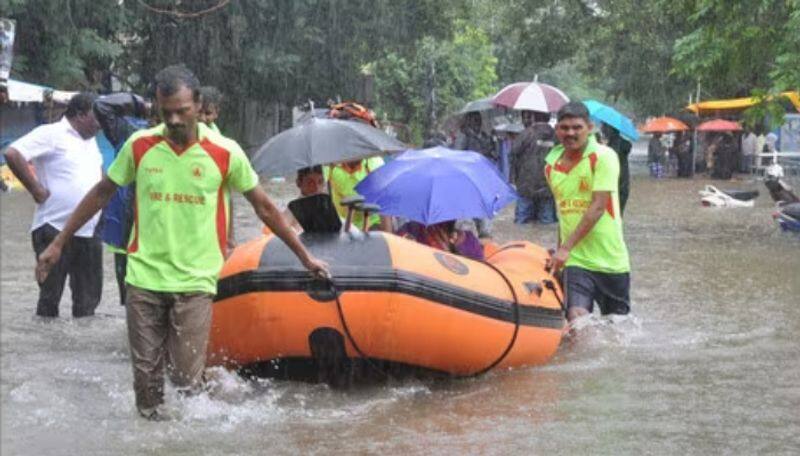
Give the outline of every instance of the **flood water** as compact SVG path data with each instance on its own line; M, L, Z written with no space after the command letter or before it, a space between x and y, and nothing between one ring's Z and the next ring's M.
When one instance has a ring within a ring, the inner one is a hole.
M742 180L718 185L728 188L758 188L763 191L753 209L712 209L700 207L697 192L708 180L655 180L637 174L625 218L625 234L632 257L632 317L612 322L597 317L585 323L576 337L563 343L553 361L544 366L492 373L478 379L437 383L413 381L346 391L332 390L325 386L273 381L250 383L222 371L216 394L180 400L170 389L167 403L177 419L159 424L142 420L135 412L123 309L119 306L110 253L106 255L104 297L96 317L74 321L70 316L68 290L62 303L62 318L46 321L33 317L37 292L33 277L34 260L28 230L34 203L22 191L0 195L2 215L1 335L2 455L283 454L378 453L395 454L547 454L800 454L800 238L778 232L770 217L772 204L762 185ZM498 240L528 239L551 247L555 241L555 227L513 226L510 207L495 224ZM259 227L241 197L235 206L239 241L257 235ZM292 184L269 184L270 191L286 203Z

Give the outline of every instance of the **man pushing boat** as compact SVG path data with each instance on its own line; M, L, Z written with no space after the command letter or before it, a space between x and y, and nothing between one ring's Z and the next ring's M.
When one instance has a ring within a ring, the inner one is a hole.
M173 383L189 393L202 386L211 317L211 300L217 289L217 277L223 263L227 238L225 186L243 193L259 217L291 250L311 273L320 277L328 276L328 265L310 254L259 184L257 176L244 153L236 142L213 131L197 120L201 106L199 81L185 66L177 65L165 68L156 75L156 99L163 123L153 128L136 132L127 141L103 178L81 201L59 234L39 257L35 273L40 283L45 279L72 235L106 204L118 187L136 182L135 223L128 248L126 313L137 409L142 416L156 420L163 418L163 372L165 363Z
M546 158L545 175L556 201L559 221L559 246L550 260L551 272L556 273L563 268L563 284L568 321L592 312L594 302L598 303L602 314L627 314L630 309L630 266L627 248L623 239L622 221L618 193L619 162L616 153L611 149L598 143L591 133L592 126L587 108L580 102L571 102L564 105L557 113L556 135L561 144L552 149Z

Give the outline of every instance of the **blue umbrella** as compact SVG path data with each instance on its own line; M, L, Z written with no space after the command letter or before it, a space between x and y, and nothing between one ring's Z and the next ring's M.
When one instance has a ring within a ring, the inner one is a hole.
M502 208L517 198L515 192L505 181L495 166L479 153L470 151L457 151L442 147L418 150L408 150L390 162L375 170L356 186L356 191L365 197L366 202L378 204L384 214L404 217L428 225L450 220L474 218L492 218Z
M631 119L622 114L612 107L595 100L587 100L583 102L589 111L591 118L597 122L603 122L620 131L621 134L629 140L634 141L638 139L639 135L637 130Z

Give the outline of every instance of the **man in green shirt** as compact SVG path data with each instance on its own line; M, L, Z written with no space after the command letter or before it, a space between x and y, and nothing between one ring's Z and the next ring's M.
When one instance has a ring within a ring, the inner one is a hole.
M378 157L371 158L343 163L330 167L329 178L332 200L337 211L342 218L346 218L348 210L340 203L343 199L357 194L354 187L369 174L384 164L383 158ZM376 229L383 231L391 231L391 223L388 217L372 214L367 221L367 230ZM364 214L357 211L353 215L352 224L362 230L364 226Z
M570 102L562 107L557 114L556 135L561 144L552 149L546 158L545 175L555 198L559 220L559 245L549 262L554 274L563 268L563 282L568 321L592 312L593 302L597 302L602 314L627 314L629 310L630 265L627 248L623 239L622 222L618 196L619 160L613 150L598 143L591 131L593 127L585 104L578 102Z
M287 244L311 273L322 278L329 275L326 264L310 255L262 188L246 156L237 143L214 132L198 121L200 106L199 81L185 66L169 66L156 75L156 99L163 123L153 128L136 132L127 141L103 178L79 204L61 232L40 256L36 269L37 279L43 281L60 256L65 244L75 231L104 206L119 186L136 182L134 227L128 247L126 320L134 374L134 387L137 409L142 416L156 420L163 418L163 371L166 363L172 382L191 393L202 385L211 317L211 304L226 248L227 227L225 187L242 192L262 221Z
M218 127L215 123L219 116L219 111L222 101L222 94L215 86L203 86L200 90L202 102L201 109L199 113L199 120L207 125L212 130L217 133L221 133Z

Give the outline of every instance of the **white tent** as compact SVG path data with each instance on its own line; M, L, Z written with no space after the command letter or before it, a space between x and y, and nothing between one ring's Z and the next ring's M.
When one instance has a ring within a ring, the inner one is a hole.
M22 103L29 102L44 102L47 93L50 93L53 100L58 103L66 104L77 92L55 90L49 87L24 82L10 79L6 83L8 89L9 101Z

